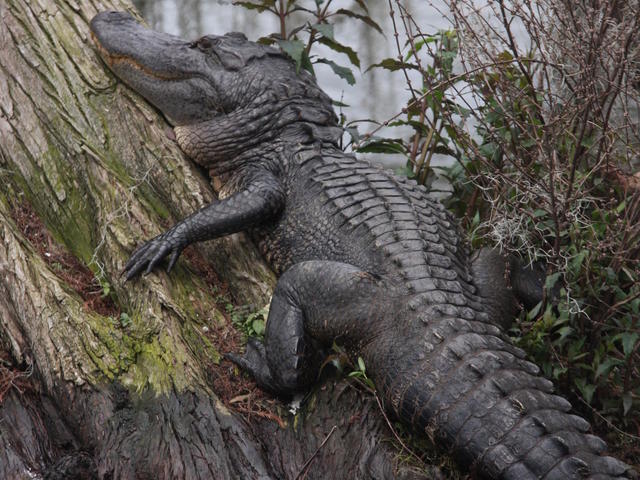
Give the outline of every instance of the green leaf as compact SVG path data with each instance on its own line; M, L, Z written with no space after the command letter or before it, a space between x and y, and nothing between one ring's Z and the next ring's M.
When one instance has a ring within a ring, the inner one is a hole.
M312 27L311 28L317 31L322 35L327 38L331 40L334 40L334 27L332 24L324 23L320 23L322 24L318 24L312 25Z
M403 69L412 69L419 70L417 65L409 63L399 61L395 59L391 58L387 58L376 64L371 65L365 70L368 71L374 68L381 68L386 69L390 71L395 71Z
M624 266L622 266L621 269L632 282L635 282L636 280L634 273Z
M495 143L491 142L487 142L479 146L479 150L481 154L488 158L493 158L496 154L498 151L498 147Z
M626 359L633 353L635 345L639 337L639 334L634 332L635 333L623 333L621 337L622 346L623 348L623 352Z
M270 8L275 6L276 0L265 0L259 3L256 3L244 1L234 1L232 5L237 5L250 10L256 10L260 13L270 9Z
M584 379L580 378L575 380L575 384L580 391L587 404L591 404L596 388L596 386L591 384L587 384Z
M131 318L130 317L127 313L123 312L122 312L120 316L120 323L122 327L126 327L130 325L132 322Z
M586 135L582 140L580 145L586 148L590 148L592 146L593 146L595 138L591 135Z
M343 15L360 20L361 21L378 31L380 34L384 34L381 28L372 18L367 15L362 15L346 9L339 9L334 13L338 15Z
M421 50L423 46L427 43L429 39L425 40L420 40L414 43L414 48L410 49L406 54L404 60L405 61L407 61Z
M568 369L565 367L555 367L553 368L553 372L552 374L553 378L557 380L562 375L566 374L566 373Z
M321 63L329 65L332 69L336 75L337 75L341 78L345 79L349 85L355 85L355 78L352 72L349 68L341 66L332 61L327 59L321 58L316 61L316 63Z
M473 110L464 107L456 104L454 108L460 116L464 118L468 118L473 111Z
M277 38L270 36L266 36L264 37L260 37L257 41L257 43L264 45L273 45L277 43L278 38Z
M557 345L562 343L564 339L570 335L574 332L573 328L569 326L565 326L561 328L556 332L559 336L559 337L554 343Z
M633 399L631 392L625 392L623 395L623 414L625 417L632 407Z
M538 315L542 306L542 302L538 302L538 304L531 309L527 314L527 318L530 320L535 319Z
M586 250L582 250L572 258L570 262L569 267L570 271L576 276L581 270L582 264L588 252Z
M401 140L397 139L381 139L377 140L371 141L363 145L356 150L361 153L396 153L402 154L406 153L406 148Z
M416 132L423 136L427 136L429 134L430 128L423 123L413 120L397 120L388 124L389 127L393 127L402 126L408 125L414 128Z
M366 370L365 363L364 365L364 360L359 356L357 360L359 369L361 372L365 372Z
M306 70L315 75L313 68L307 53L305 45L300 40L277 40L278 44L285 53L295 61L297 71L299 71L301 67Z
M594 378L597 379L601 376L607 376L610 371L615 367L623 363L620 359L609 357L602 362L598 365L596 370Z
M471 226L473 228L477 227L480 223L480 211L478 210L477 209L473 218Z
M265 329L265 323L262 319L257 319L252 322L252 327L256 335L260 336L264 335Z
M545 283L545 288L547 291L551 291L556 284L561 275L561 272L556 272L546 277Z
M357 54L352 48L342 44L336 41L323 36L317 41L320 43L327 46L333 50L346 55L349 59L352 64L359 68L360 68L360 62Z
M363 0L355 0L358 5L368 14L369 13L368 8L365 1Z
M280 47L288 56L294 60L296 64L296 67L299 71L302 61L302 57L304 53L305 49L305 44L298 40L277 40Z

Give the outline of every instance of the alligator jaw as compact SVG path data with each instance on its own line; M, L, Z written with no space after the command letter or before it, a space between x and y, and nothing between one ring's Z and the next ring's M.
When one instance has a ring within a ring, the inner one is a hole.
M91 34L100 55L112 71L121 79L163 112L173 125L186 125L212 118L218 115L223 108L211 101L218 97L215 90L215 73L199 50L192 48L193 44L175 36L151 30L143 26L127 12L100 12L91 20Z

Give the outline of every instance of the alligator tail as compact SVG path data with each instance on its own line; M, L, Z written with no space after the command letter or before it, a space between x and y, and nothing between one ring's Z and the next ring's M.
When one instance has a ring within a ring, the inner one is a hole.
M421 334L422 348L403 349L404 355L390 345L377 351L387 351L381 366L384 373L375 379L389 408L402 420L417 427L453 450L455 457L471 467L481 478L498 478L508 480L591 478L595 479L636 478L630 467L617 459L602 455L607 446L604 441L588 432L590 428L588 421L569 413L571 406L567 400L554 394L552 382L537 375L540 369L524 359L524 353L503 338L498 328L487 323L449 317L428 320L426 335ZM405 340L415 345L415 332Z

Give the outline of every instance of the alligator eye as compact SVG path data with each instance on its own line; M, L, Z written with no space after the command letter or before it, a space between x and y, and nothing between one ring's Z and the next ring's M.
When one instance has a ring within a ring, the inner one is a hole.
M212 43L209 38L205 37L202 37L198 42L198 47L203 50L209 49L212 47Z
M219 43L219 41L217 38L213 38L208 36L204 36L194 41L189 44L189 48L197 48L203 51L210 49Z
M241 32L230 32L226 34L227 37L234 38L238 40L247 41L247 38L245 34Z

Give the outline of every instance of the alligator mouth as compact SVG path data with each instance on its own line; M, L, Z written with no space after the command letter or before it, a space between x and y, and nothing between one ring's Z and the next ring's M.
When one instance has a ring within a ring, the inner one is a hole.
M147 76L160 80L179 80L199 75L197 68L200 64L195 52L189 47L190 43L178 37L168 34L154 31L144 26L128 13L124 12L108 11L97 14L91 21L91 37L100 55L108 66L118 75L122 69L132 68Z
M148 76L161 80L165 80L169 81L187 78L184 74L164 72L149 67L136 60L134 57L123 54L119 54L113 53L103 46L96 34L91 30L91 37L103 61L113 70L123 66L135 69Z

